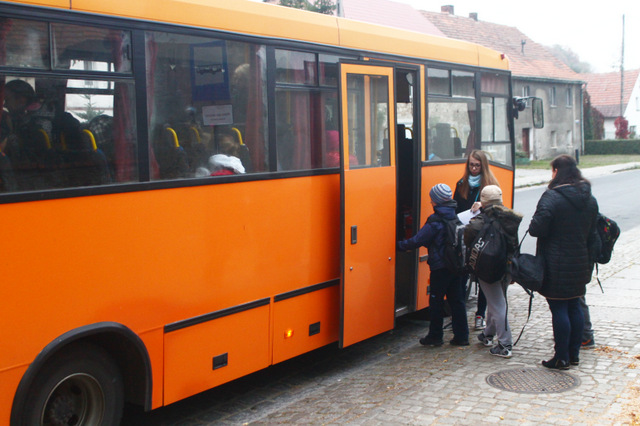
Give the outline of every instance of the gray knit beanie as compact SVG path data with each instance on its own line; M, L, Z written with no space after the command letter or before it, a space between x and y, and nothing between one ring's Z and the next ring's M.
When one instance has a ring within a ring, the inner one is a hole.
M443 183L439 183L431 188L429 195L431 199L434 204L438 205L443 203L452 199L452 192L449 186Z

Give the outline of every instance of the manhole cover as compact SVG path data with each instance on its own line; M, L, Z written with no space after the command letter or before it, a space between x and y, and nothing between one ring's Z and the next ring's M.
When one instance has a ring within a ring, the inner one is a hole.
M520 368L516 369L504 370L499 372L490 374L486 379L487 383L495 388L518 393L556 393L563 392L576 387L580 385L580 379L566 372L551 370L544 370L540 368Z

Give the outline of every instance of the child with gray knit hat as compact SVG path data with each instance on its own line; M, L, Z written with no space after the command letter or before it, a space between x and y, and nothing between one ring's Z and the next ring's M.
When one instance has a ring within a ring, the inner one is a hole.
M411 238L397 242L398 250L404 251L412 250L424 245L428 250L428 257L427 262L430 268L430 294L429 298L430 314L429 332L425 337L420 339L421 344L427 346L439 346L444 343L443 338L444 299L446 295L451 309L452 319L453 338L449 344L456 346L464 346L469 345L468 337L469 333L467 321L465 298L465 288L460 276L453 273L445 266L444 255L446 225L445 221L457 220L456 209L456 202L452 198L452 192L449 186L441 182L432 187L429 193L434 210L418 233Z

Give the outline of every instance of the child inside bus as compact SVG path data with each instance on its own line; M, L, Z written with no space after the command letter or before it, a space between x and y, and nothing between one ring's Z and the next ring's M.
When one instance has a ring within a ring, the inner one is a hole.
M201 167L196 170L196 177L202 177L207 175L214 176L218 176L238 174L245 174L245 169L239 157L241 147L229 133L223 133L217 138L218 154L212 155L208 161L208 168Z
M456 202L452 198L452 191L448 185L441 183L434 185L429 193L434 210L423 227L411 238L397 242L398 250L412 250L424 245L428 250L428 262L430 269L430 319L429 332L425 337L420 339L420 344L427 346L439 346L443 344L443 331L444 301L445 295L451 308L453 337L449 344L456 346L467 346L469 333L466 313L464 284L459 276L451 272L445 267L444 256L444 250L446 226L442 220L452 220L456 218Z

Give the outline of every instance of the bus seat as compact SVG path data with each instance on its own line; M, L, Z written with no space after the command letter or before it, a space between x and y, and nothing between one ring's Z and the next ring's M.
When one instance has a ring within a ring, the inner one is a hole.
M465 155L462 148L461 141L459 137L454 137L453 139L454 153L455 157L458 158L464 157Z
M178 134L178 138L181 142L180 145L186 153L190 171L193 172L199 167L206 167L209 155L207 148L202 139L199 129L195 126L184 126Z
M62 160L59 151L54 148L50 135L46 130L41 128L39 131L42 141L46 147L46 150L43 155L43 160L44 164L43 173L46 175L45 179L47 182L47 188L58 188L64 186L64 174L62 168Z
M234 127L233 126L232 130L236 136L237 141L240 146L239 156L242 163L245 168L245 171L248 173L253 171L251 157L249 149L244 143L241 132L238 128Z
M12 166L11 162L7 155L0 151L0 192L14 192L17 188Z
M67 150L64 152L67 180L66 184L71 187L80 186L90 186L107 184L112 181L107 160L105 155L97 146L95 137L91 131L87 129L83 129L80 133L80 140L76 141L72 144L68 144ZM67 135L67 142L69 138Z
M454 149L453 142L451 134L451 125L448 123L437 123L435 127L434 143L433 147L433 151L436 155L442 159L449 159L454 158Z
M180 146L178 136L175 130L169 126L161 126L158 133L155 148L156 159L159 166L160 178L165 179L173 179L186 177L189 169L188 158L184 148Z
M51 143L47 133L32 123L18 130L14 137L10 137L7 142L4 152L10 162L17 188L17 190L33 190L46 189L51 187L51 181L50 177L51 165L50 157L52 150L48 148L47 142Z
M90 120L86 127L93 135L98 150L102 151L106 159L109 169L110 176L115 176L115 146L113 136L113 117L105 114L100 114Z

